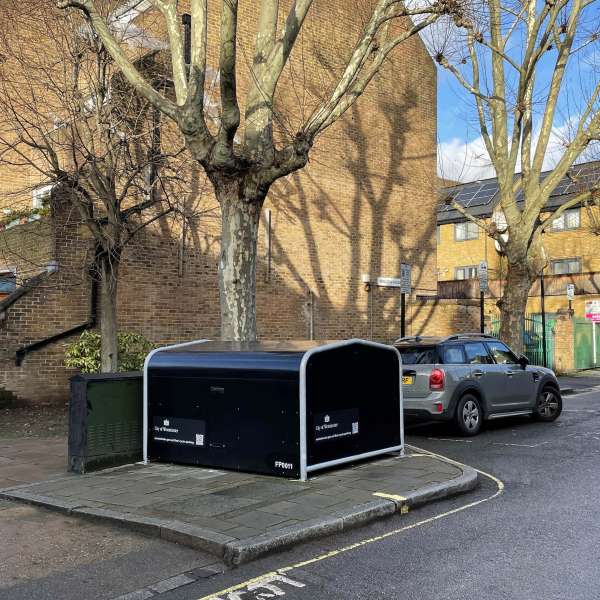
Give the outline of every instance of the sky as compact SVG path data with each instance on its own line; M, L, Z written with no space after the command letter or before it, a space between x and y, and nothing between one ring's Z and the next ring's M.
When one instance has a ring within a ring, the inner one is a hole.
M442 67L438 67L438 173L441 177L463 182L494 177L495 173L481 137L474 109L473 97L457 82L454 76ZM599 81L600 50L596 44L586 46L570 60L550 142L544 163L544 169L551 169L561 156L577 118L583 109L582 99L589 98L590 89ZM539 101L544 97L543 91L553 72L556 53L552 50L542 59L536 72L536 91ZM586 14L586 21L580 29L582 36L592 30L597 31L600 15L597 8L590 14ZM597 159L597 147L592 147L579 161ZM514 58L520 63L520 46L517 39L512 49ZM543 100L537 104L538 113L544 106ZM431 48L430 42L425 38L426 44Z

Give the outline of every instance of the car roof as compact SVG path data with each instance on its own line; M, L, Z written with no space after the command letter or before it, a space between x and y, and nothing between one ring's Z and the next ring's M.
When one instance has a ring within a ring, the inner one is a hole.
M394 342L394 346L400 348L404 347L427 346L436 345L449 342L468 341L496 341L499 339L489 334L477 333L460 333L443 337L439 336L412 336L400 338Z

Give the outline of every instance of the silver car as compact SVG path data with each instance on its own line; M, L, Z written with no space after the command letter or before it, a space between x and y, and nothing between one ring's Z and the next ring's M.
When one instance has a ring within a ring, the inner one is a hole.
M554 421L562 412L562 401L559 384L553 371L539 366L530 366L526 356L518 356L502 342L493 336L482 334L458 334L446 337L407 337L398 339L394 344L402 356L403 370L404 410L405 416L433 420L453 421L462 435L471 436L478 434L484 421L508 416L529 415L540 421Z

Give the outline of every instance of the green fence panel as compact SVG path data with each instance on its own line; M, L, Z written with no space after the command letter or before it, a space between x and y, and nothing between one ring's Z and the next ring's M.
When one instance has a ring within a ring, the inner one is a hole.
M119 373L100 375L78 375L71 379L70 413L69 426L69 469L78 473L135 462L142 459L143 373Z
M600 366L600 324L596 324L595 330L596 332L596 362L594 362L594 353L593 332L594 330L593 323L583 318L576 318L574 321L574 337L575 369L588 369Z
M543 365L544 352L543 351L543 331L541 315L537 314L529 314L525 316L522 331L522 336L523 352L527 357L531 364L539 365ZM554 360L554 328L556 321L552 316L548 316L546 320L546 345L547 363L549 367L552 367ZM491 332L492 335L498 336L500 327L500 320L496 319L492 321Z

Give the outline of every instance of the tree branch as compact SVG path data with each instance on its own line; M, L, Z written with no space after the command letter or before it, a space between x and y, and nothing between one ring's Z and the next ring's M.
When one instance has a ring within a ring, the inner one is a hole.
M237 32L238 0L223 0L221 23L220 58L220 83L222 110L221 117L222 128L219 135L219 142L227 148L232 148L233 140L240 123L240 112L237 98L236 83L236 54Z
M153 6L161 12L166 22L172 65L172 71L175 90L178 105L182 106L186 102L188 91L187 78L183 42L179 17L177 10L177 2L174 0L150 0Z
M107 50L130 84L138 93L154 106L172 119L177 120L178 112L176 105L156 91L144 78L125 54L119 43L111 33L105 20L98 11L93 0L61 0L56 4L59 9L74 8L81 10L86 16Z

